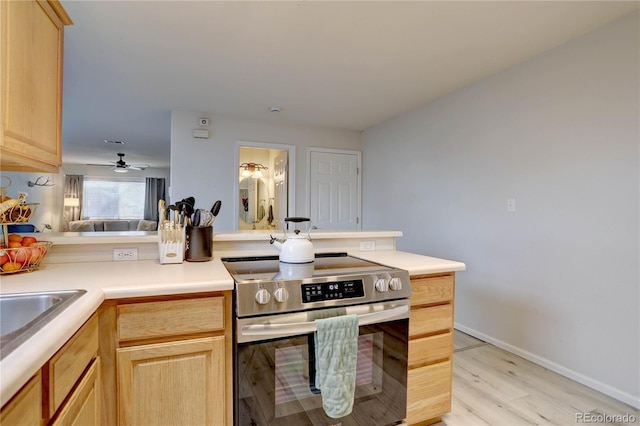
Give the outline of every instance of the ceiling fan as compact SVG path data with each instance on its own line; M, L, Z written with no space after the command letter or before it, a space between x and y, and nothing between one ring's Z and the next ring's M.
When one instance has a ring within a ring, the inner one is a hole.
M136 170L140 171L150 167L148 164L127 164L124 159L125 153L118 153L119 161L109 161L113 164L109 165L103 164L90 164L88 165L102 166L106 166L113 167L113 171L120 173L125 173L129 170Z

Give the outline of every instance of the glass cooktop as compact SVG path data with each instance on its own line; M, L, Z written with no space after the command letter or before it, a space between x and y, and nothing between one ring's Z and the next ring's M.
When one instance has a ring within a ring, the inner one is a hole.
M280 281L289 279L293 280L319 277L363 274L378 271L392 270L392 268L351 256L346 253L317 253L314 262L297 264L279 262L278 256L266 256L231 258L223 258L222 260L229 272L237 283L263 281Z

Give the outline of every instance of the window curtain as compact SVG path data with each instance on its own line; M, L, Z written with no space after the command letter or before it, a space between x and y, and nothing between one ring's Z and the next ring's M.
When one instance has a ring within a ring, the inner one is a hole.
M165 200L165 178L159 178L147 177L145 181L146 185L145 192L144 220L152 220L157 222L159 220L158 213L158 201L161 199Z
M69 221L79 220L82 218L83 184L84 179L83 175L66 175L65 178L64 194L63 231L69 231Z

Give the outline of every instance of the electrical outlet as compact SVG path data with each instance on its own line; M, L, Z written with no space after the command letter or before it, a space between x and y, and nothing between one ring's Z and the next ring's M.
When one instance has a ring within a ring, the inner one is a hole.
M113 251L113 261L134 261L138 260L138 248L114 248Z
M514 198L508 198L507 201L507 212L515 212L516 210L516 199Z
M374 251L375 249L375 241L361 241L360 244L360 251Z

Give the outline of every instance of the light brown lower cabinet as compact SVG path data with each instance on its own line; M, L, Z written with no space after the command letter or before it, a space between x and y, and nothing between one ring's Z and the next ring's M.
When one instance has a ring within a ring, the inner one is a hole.
M225 370L225 345L224 336L203 338L117 349L119 396L119 417L121 425L225 425L225 409L220 404L225 398L225 382L219 378Z
M0 424L4 426L20 425L27 426L40 426L42 423L42 378L39 370L38 373L27 382L21 389L2 409L0 413Z
M453 356L453 314L454 292L454 273L411 276L412 293L409 332L409 345L407 391L407 423L411 425L426 425L436 423L451 409L452 366Z
M95 358L99 348L98 327L98 317L94 314L85 324L50 360L43 369L44 382L46 390L45 395L48 408L45 412L52 418L61 410L63 404L79 381L86 376L85 371Z
M214 293L107 301L100 309L101 334L101 358L110 360L103 363L104 405L102 424L171 426L188 425L208 425L217 426L232 425L232 373L230 364L232 347L231 337L231 292Z
M77 426L100 425L101 420L100 375L100 358L95 358L81 381L67 402L60 411L58 416L51 424L55 426Z
M70 425L87 426L101 424L100 411L101 407L100 386L100 360L98 356L98 319L95 314L83 325L2 409L0 419L1 426L48 425L65 426Z
M426 420L438 418L451 410L451 360L446 361L409 370L408 375L408 403L409 410L413 415L409 417L409 423L413 424L426 421Z

